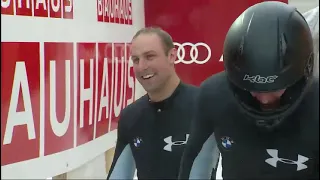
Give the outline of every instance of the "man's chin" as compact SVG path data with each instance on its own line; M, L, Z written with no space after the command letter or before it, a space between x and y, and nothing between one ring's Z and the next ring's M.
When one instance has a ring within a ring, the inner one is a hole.
M264 111L272 111L280 107L280 103L278 102L273 102L275 103L265 104L260 104L261 109Z
M149 93L153 93L157 92L158 88L152 87L143 87L146 92Z
M147 93L155 93L159 91L160 87L156 86L152 85L154 86L147 85L143 85L142 83L142 86Z

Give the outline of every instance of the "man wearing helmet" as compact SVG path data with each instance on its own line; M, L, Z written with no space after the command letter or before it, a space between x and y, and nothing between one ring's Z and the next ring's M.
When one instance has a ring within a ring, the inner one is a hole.
M213 132L221 154L223 171L222 175L224 179L260 179L264 178L271 179L279 178L290 179L319 179L319 87L318 78L314 78L312 74L314 63L313 43L311 33L307 23L304 18L295 8L280 2L263 2L250 7L239 16L231 26L226 36L223 54L224 58L225 72L211 76L201 84L197 110L193 128L182 160L179 178L186 179L196 177L193 173L193 168L198 168L203 164L194 162L201 152L202 146Z

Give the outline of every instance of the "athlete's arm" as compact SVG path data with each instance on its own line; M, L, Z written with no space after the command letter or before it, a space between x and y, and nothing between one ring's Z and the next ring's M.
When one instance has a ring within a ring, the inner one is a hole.
M115 152L112 164L107 177L107 180L112 179L116 180L121 179L133 179L135 170L136 168L135 163L130 146L127 136L127 132L126 127L121 119L121 114L118 126L118 132L117 137L118 135Z
M312 177L306 178L307 179L319 179L319 152L316 152L315 163L314 172L312 173Z
M179 179L210 179L211 177L212 170L217 163L219 156L219 152L213 132L213 125L208 116L208 112L212 111L212 107L207 103L207 97L203 88L200 88L200 90L195 109L195 116L193 120L190 136L185 150L182 159L180 168Z

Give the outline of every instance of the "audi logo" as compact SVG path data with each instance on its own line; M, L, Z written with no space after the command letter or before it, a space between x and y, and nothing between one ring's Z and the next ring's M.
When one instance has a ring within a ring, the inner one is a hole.
M199 42L195 44L188 42L182 43L182 44L175 42L174 41L174 45L177 47L177 59L175 62L175 64L181 63L186 64L193 64L191 63L200 64L204 64L208 62L210 60L211 56L211 51L210 47L206 44L202 42ZM199 59L199 50L198 48L202 46L207 50L207 57L204 59ZM186 59L186 47L191 47L190 52L190 59Z

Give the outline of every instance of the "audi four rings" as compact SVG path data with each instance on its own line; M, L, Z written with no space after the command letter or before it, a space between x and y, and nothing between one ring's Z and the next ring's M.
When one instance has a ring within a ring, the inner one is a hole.
M199 42L195 44L188 42L182 43L182 44L175 42L174 41L174 45L177 46L177 59L175 62L175 64L181 63L186 64L193 64L191 63L200 64L204 64L210 60L211 56L211 51L210 47L206 44L201 42ZM202 46L206 48L208 53L206 58L202 60L199 60L198 58L199 52L198 47L201 46ZM185 48L186 46L190 46L191 47L190 52L190 59L185 59L186 52Z

